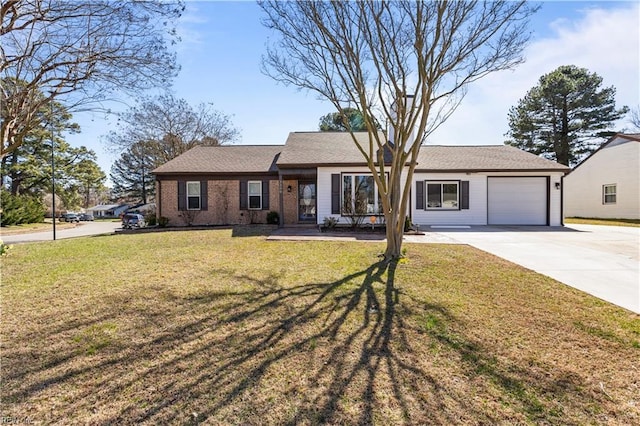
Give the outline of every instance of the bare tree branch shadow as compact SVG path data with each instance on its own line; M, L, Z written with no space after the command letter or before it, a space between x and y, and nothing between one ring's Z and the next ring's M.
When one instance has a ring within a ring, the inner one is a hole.
M443 377L435 376L425 362L429 345L438 345L468 378L479 378L497 387L501 397L519 407L528 421L550 419L539 400L547 395L579 394L585 405L598 401L584 391L579 377L560 373L561 381L538 375L534 370L500 360L491 350L459 330L459 320L445 306L418 299L399 288L396 282L398 263L380 262L330 282L284 285L278 272L259 277L229 269L210 269L212 283L207 290L179 297L150 286L148 293L137 297L156 297L159 307L145 310L125 296L106 299L94 321L96 325L108 320L130 321L137 328L130 341L117 341L98 356L88 357L71 344L56 354L55 363L17 363L18 352L5 353L13 367L8 377L12 385L1 392L9 402L37 400L47 388L75 388L65 407L58 407L52 422L82 413L89 418L78 419L96 424L124 423L179 423L218 422L231 417L230 423L300 424L371 424L392 419L398 423L461 423L456 414L462 412L479 423L493 423L502 419L470 400L466 394L449 387ZM92 323L82 322L56 325L54 331L67 334L74 327L89 327ZM223 289L215 284L226 280L249 284L236 290ZM291 402L281 401L276 413L269 413L269 399L290 398ZM394 407L396 413L385 418L381 407ZM304 376L304 385L292 384L298 376ZM295 372L288 371L288 364L300 369ZM101 415L90 419L92 409ZM279 379L284 383L269 391ZM81 384L92 377L92 386Z

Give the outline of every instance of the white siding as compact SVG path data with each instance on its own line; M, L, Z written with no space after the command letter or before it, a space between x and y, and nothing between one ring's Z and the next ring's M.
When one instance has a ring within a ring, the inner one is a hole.
M371 174L370 170L366 167L319 167L317 171L317 223L322 224L325 217L334 217L338 219L340 224L347 224L349 223L348 219L338 214L331 214L331 174L350 173L354 173ZM402 183L407 182L404 178Z
M454 173L418 173L414 175L412 190L412 205L411 207L413 223L423 226L434 225L486 225L487 210L486 205L486 176L476 174ZM415 181L433 181L446 180L469 181L469 209L453 210L434 210L416 209L415 194Z
M621 139L619 144L617 139L594 154L564 179L565 217L615 218L640 219L640 142L634 141L626 141ZM615 204L603 204L602 195L602 187L607 184L615 184L617 192Z
M411 191L412 195L409 210L411 214L413 223L423 226L434 225L487 225L488 212L487 207L487 176L542 176L541 172L521 173L510 172L498 173L488 173L417 173L413 176ZM424 210L415 208L415 184L416 180L450 180L469 181L469 209L444 211ZM317 220L321 225L325 217L337 217L340 223L347 224L349 220L339 215L331 214L331 175L335 173L370 173L367 167L350 167L346 168L334 167L319 167L317 173ZM562 172L550 172L550 222L550 226L558 226L562 225L561 214L561 191L554 185L561 182Z

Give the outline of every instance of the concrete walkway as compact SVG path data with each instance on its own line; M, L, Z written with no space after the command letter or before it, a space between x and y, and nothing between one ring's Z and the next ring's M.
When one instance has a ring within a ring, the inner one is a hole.
M640 228L590 225L572 225L565 227L513 226L500 227L482 226L447 228L431 228L424 231L424 235L406 235L404 241L414 243L434 243L467 244L525 267L636 313L640 313ZM316 229L283 228L276 231L267 239L274 240L319 240L367 241L384 242L384 234L353 233L321 233Z

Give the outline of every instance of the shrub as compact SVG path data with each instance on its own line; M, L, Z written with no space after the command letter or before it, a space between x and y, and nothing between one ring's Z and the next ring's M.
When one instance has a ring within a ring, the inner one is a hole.
M323 225L325 228L332 229L337 225L338 221L338 219L334 217L325 217L323 220Z
M266 218L267 224L279 224L279 216L278 212L274 211L269 211L267 214Z
M148 227L149 226L155 226L157 222L157 219L155 214L150 214L146 216L145 217L145 221Z
M158 223L159 227L165 227L167 226L169 222L169 218L162 216L158 218Z
M8 255L8 251L11 247L12 246L3 243L1 239L0 242L0 256L4 256Z
M0 204L2 207L2 214L0 218L0 225L5 226L16 225L28 223L38 223L44 221L45 213L45 207L41 199L27 195L20 195L14 196L5 190L0 190Z

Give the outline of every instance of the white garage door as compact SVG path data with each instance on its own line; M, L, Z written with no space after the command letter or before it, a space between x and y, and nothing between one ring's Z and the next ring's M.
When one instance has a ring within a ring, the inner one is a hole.
M543 177L488 177L488 224L493 225L547 225L547 178Z

